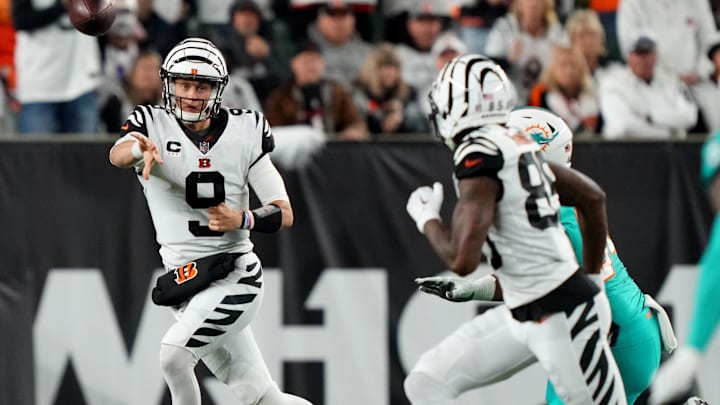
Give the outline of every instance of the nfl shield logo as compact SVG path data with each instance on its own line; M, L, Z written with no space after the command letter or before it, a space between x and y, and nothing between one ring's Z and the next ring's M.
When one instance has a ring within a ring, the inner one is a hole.
M204 154L208 152L209 151L210 143L205 141L200 141L199 143L199 147L200 151Z

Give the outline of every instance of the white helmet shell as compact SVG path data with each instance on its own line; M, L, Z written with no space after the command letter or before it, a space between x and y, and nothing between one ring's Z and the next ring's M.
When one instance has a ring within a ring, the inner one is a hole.
M550 162L564 165L570 167L571 163L573 144L573 133L563 119L556 114L546 109L537 107L518 107L511 112L507 125L521 129L526 134L533 138L541 147L545 159Z
M182 121L191 122L203 121L217 114L220 108L224 89L228 81L228 74L226 62L221 52L212 42L201 38L189 38L182 41L168 53L161 68L160 74L163 84L163 98L165 109L172 113ZM175 86L174 81L179 78L184 79L209 81L212 85L212 93L205 107L198 113L184 112L175 94Z
M442 68L432 86L429 96L431 110L430 119L434 131L452 150L456 147L458 135L462 135L466 130L492 124L503 124L507 121L509 113L515 106L517 96L514 87L503 70L497 63L482 55L476 54L468 54L452 59Z

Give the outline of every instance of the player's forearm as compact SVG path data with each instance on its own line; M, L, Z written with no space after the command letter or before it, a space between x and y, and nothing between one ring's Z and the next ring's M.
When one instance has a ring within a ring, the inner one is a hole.
M452 270L452 266L456 256L456 252L451 243L451 233L449 229L438 220L430 220L425 225L423 230L433 250L443 262L447 266Z
M134 153L139 152L139 148L137 145L138 141L126 141L115 145L110 149L109 158L110 162L115 166L121 168L127 168L136 164L143 156L137 157ZM133 147L137 149L137 151L133 151Z
M562 205L575 206L579 215L583 246L583 266L589 273L599 273L604 259L604 250L607 238L607 229L606 198L605 193L596 182L578 171L551 163L550 166L556 177L556 185Z
M460 276L464 276L474 271L479 264L482 258L481 249L482 243L476 243L477 241L472 237L455 236L454 241L452 231L437 220L431 220L426 223L424 230L430 244L435 252L449 269Z
M583 244L583 267L590 273L600 273L604 257L605 248L607 239L607 224L605 212L605 205L604 200L591 205L585 209L579 211L583 218L584 225L581 229Z

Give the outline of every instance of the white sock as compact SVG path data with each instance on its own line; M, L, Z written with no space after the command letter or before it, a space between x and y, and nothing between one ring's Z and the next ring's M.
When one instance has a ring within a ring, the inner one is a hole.
M201 397L198 382L194 370L198 360L195 357L190 351L182 347L162 343L160 353L160 363L163 374L170 391L173 405L201 405Z

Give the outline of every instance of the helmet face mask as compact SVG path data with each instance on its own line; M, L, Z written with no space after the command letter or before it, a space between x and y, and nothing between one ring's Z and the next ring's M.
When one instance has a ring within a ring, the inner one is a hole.
M444 137L440 134L440 130L438 126L438 119L439 111L438 107L432 97L429 94L428 96L430 108L430 112L428 116L431 126L431 130L432 134L444 142Z
M562 118L556 114L546 109L537 107L518 107L511 112L507 125L518 128L536 141L540 145L545 160L570 167L571 163L573 144L572 140L573 136L572 132L568 126Z
M456 137L467 130L493 124L504 124L516 102L516 95L514 87L503 70L498 64L484 56L476 54L469 54L454 58L441 69L433 85L429 95L431 109L430 120L437 135L452 149L457 145Z
M160 74L163 85L163 99L165 109L173 114L179 119L185 122L199 122L215 116L220 110L223 92L228 80L227 66L221 52L209 41L199 38L190 38L181 42L169 52L162 66ZM198 100L177 96L176 83L178 79L209 82L212 88L208 99L203 99L203 104L198 112L183 111L183 100Z

